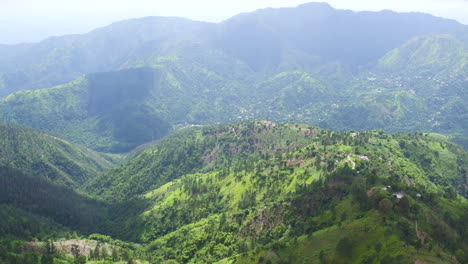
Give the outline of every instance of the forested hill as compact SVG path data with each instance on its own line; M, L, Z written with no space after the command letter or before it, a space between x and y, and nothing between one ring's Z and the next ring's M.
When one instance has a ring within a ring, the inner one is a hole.
M95 239L116 245L122 252L109 259L129 259L129 250L132 257L146 260L150 263L251 263L300 262L357 263L413 263L417 261L443 263L464 263L467 259L466 250L467 192L468 153L462 147L449 142L445 136L425 133L389 135L381 131L336 132L298 123L283 124L267 121L257 121L210 127L193 127L182 129L158 142L141 147L126 163L99 176L87 183L81 194L13 169L0 167L2 187L9 185L1 194L2 210L14 218L9 222L0 222L0 229L22 239L71 237L66 228L77 231L74 243L89 244ZM29 252L8 245L0 253L0 259L23 259ZM72 259L61 254L39 253L59 259ZM79 251L93 260L105 259L85 251ZM114 239L140 243L138 247ZM41 224L36 228L29 225L30 221ZM8 238L1 243L11 245ZM27 219L24 223L15 219ZM47 217L51 223L40 217Z
M447 134L466 146L468 110L464 103L467 99L465 74L468 70L466 44L451 36L439 35L412 40L381 58L377 67L353 77L334 78L339 72L328 75L299 71L289 71L258 80L248 66L217 53L213 54L202 52L195 57L160 58L150 67L140 67L112 72L91 74L67 84L47 89L14 93L0 101L0 120L50 131L71 141L99 151L110 152L127 152L141 144L162 138L176 126L191 124L212 124L264 119L284 122L294 120L336 130L362 130L383 129L390 132L415 131L434 132ZM204 58L216 65L194 65L192 61ZM405 60L411 56L410 64Z
M33 129L10 124L0 123L0 255L5 254L4 240L15 239L31 240L33 236L43 238L72 234L72 230L84 233L94 231L103 230L105 222L104 216L108 207L84 194L79 192L79 188L105 171L116 166L115 160L109 157L56 137ZM5 263L2 258L0 256L0 262ZM20 263L33 263L25 261ZM7 263L12 263L9 258Z
M74 145L62 139L24 127L4 123L0 123L0 166L15 169L39 178L47 179L51 181L73 187L77 187L85 183L106 170L116 165L111 158L104 156L80 146Z
M462 263L465 257L462 252L466 249L464 223L467 219L466 194L467 153L463 148L448 142L444 137L434 134L407 134L389 135L380 131L340 133L299 124L280 124L263 121L213 127L185 129L143 150L137 157L91 182L85 190L112 201L123 201L133 197L143 198L151 205L141 212L135 223L119 230L120 234L148 244L146 258L154 262L171 259L181 263L250 263L287 262L294 263L327 261L333 263L360 263L364 259L386 263L413 263L417 260L445 263L457 262L449 256L458 252L458 262Z
M50 38L39 43L0 46L0 263L14 264L93 263L215 263L219 264L330 263L345 264L468 263L467 224L468 220L468 152L461 144L468 147L468 25L420 13L360 12L335 9L324 3L310 3L291 8L268 8L238 15L219 23L206 23L171 17L148 17L118 22L85 34Z

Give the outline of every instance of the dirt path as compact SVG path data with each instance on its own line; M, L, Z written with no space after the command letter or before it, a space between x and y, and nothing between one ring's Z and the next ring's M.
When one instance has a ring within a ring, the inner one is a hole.
M356 167L356 163L352 160L350 156L352 154L348 154L347 158L347 162L348 161L352 163L352 169L354 170Z

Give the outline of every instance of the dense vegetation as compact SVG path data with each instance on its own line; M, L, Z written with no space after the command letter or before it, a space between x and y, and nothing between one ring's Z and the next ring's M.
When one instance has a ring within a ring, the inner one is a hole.
M105 170L115 166L115 160L82 147L70 143L50 135L27 128L0 123L1 146L0 169L0 263L51 263L55 257L56 261L68 259L72 262L84 258L80 256L70 257L72 244L79 244L82 251L86 253L81 244L88 243L78 239L94 232L105 232L111 234L122 222L119 209L126 209L131 215L133 210L140 209L131 202L122 202L118 204L111 204L98 200L78 191L81 186L101 173ZM132 259L137 246L129 246L109 238L104 242L112 244L105 246L109 251L107 255L99 255L96 259L116 259L111 254L114 245L120 246L116 250L119 259ZM56 251L50 252L51 240L63 239L54 243L61 249ZM101 238L95 235L89 239Z
M338 133L298 124L281 125L269 122L255 122L214 128L194 128L182 131L141 152L136 158L92 181L86 189L114 201L142 195L153 205L140 214L137 226L132 226L131 234L133 239L149 244L147 258L155 262L172 259L180 263L212 263L217 261L246 263L271 262L303 263L317 262L321 253L324 262L361 263L365 257L371 263L399 261L406 264L409 259L451 261L449 256L458 253L459 262L463 262L466 245L463 241L467 207L466 192L467 154L462 147L450 143L442 136L427 134L403 134L389 135L378 131L370 132ZM395 197L395 193L404 193L401 199Z
M252 73L242 68L238 71L245 75L234 81L229 71L219 74L202 67L183 67L190 63L183 59L158 60L152 66L107 73L92 74L68 84L48 89L15 93L0 101L0 119L51 131L72 141L100 151L125 152L143 143L161 138L169 132L172 126L179 124L211 124L246 120L269 119L283 122L294 120L336 130L381 129L393 132L404 131L424 131L451 134L459 143L466 144L467 118L466 95L463 91L466 84L465 76L468 71L466 49L460 41L452 37L434 36L415 44L411 41L402 48L390 52L373 71L365 72L353 77L339 78L332 81L330 76L298 71L283 72L260 82L249 82ZM419 58L449 57L449 60L437 59L438 67L431 62L422 63L413 71L402 72L399 67L407 67L398 57L400 53L415 60ZM454 47L439 47L432 42L443 44L452 43ZM433 76L441 67L445 67L444 74ZM434 67L427 70L426 64Z
M0 47L0 119L9 123L0 123L0 263L12 264L203 263L365 263L369 264L428 263L468 264L466 223L468 219L468 152L458 142L467 146L468 94L468 49L467 26L422 14L401 14L385 11L377 13L336 10L325 4L307 4L295 8L267 9L237 16L217 24L174 18L151 17L120 22L86 34L52 38L40 43Z
M31 239L33 235L43 240L60 238L75 239L75 243L89 244L82 235L99 232L124 240L143 244L129 247L129 255L152 262L185 263L319 263L406 263L410 260L437 261L444 263L463 263L466 259L465 222L467 218L466 183L468 153L461 147L449 142L444 136L426 133L389 135L381 131L357 132L334 132L296 123L282 124L264 121L214 127L195 127L183 129L159 142L142 147L124 164L88 181L83 191L91 196L80 195L36 177L27 176L11 169L2 169L2 186L9 186L2 194L2 201L10 218L31 220L14 220L1 224L16 239ZM62 233L47 233L51 226L64 226ZM83 249L77 258L84 255L90 260L96 257ZM48 218L44 220L38 216L20 216L32 213ZM40 221L41 225L28 226L31 221ZM11 239L4 242L11 251ZM116 247L120 243L106 237ZM19 256L25 257L26 251L19 250ZM101 201L93 200L92 196L106 199ZM79 234L70 234L70 230L77 230Z
M112 158L97 153L83 147L71 144L68 142L59 138L27 128L10 124L0 123L0 166L15 168L36 177L45 178L53 182L64 184L69 186L76 187L86 182L97 175L114 166L116 162Z
M325 4L307 4L296 8L268 9L237 16L218 24L203 23L174 18L146 18L120 22L84 35L53 38L37 44L11 48L13 55L0 59L0 95L6 96L0 103L0 120L21 124L53 132L71 141L99 151L112 152L127 152L140 144L166 136L175 124L213 124L266 119L281 122L297 121L335 130L356 130L383 129L389 132L413 132L418 131L450 134L457 143L466 144L467 119L466 92L468 68L467 27L456 22L419 14L401 14L389 12L353 12L336 10ZM19 90L45 88L60 85L53 88L14 93Z

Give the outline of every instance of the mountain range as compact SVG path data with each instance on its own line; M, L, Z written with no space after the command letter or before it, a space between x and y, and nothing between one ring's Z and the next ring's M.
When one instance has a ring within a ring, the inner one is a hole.
M462 263L466 258L465 224L467 217L467 153L462 147L449 142L446 137L435 134L387 134L380 131L356 132L335 132L297 123L279 124L267 120L222 126L185 128L158 142L145 146L129 155L122 164L70 190L43 176L28 171L27 164L18 169L8 163L0 168L2 212L9 221L0 223L0 230L18 239L61 237L82 246L80 251L91 259L108 259L102 255L91 255L89 244L109 243L118 249L114 260L136 258L155 263L360 263L365 259L369 263ZM8 238L3 240L0 258L21 261L28 256L23 250L14 248ZM57 259L67 260L67 256L55 253L42 253ZM91 161L101 159L90 151L83 150ZM28 245L45 248L44 243L36 242ZM65 163L65 169L74 167L73 163Z
M3 47L4 56L0 59L0 93L4 97L0 104L0 120L16 123L50 131L72 141L100 151L111 152L125 152L145 142L162 138L177 124L207 124L266 119L283 122L297 121L337 130L382 129L390 132L405 131L423 131L449 134L459 143L466 144L467 56L468 27L453 21L418 13L370 12L355 12L333 9L328 4L310 3L293 8L267 9L239 15L220 23L203 23L180 18L150 17L119 22L86 34L51 38L39 43Z
M457 22L420 13L362 12L335 9L324 3L309 3L293 8L264 9L238 15L219 23L207 23L172 17L147 17L118 22L82 35L52 37L41 42L0 46L0 262L10 264L89 263L94 264L117 263L367 263L371 264L408 263L467 263L468 179L468 27Z

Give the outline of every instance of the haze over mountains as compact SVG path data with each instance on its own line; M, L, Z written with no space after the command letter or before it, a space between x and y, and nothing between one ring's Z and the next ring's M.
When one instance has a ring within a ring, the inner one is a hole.
M326 4L310 3L293 8L265 9L239 15L220 23L208 23L170 17L150 17L119 22L86 34L50 38L39 43L0 46L0 122L0 171L0 263L130 263L134 260L149 263L465 263L468 259L466 237L468 173L468 152L458 142L468 146L468 26L421 13L361 12L337 10ZM48 239L69 245L56 253Z
M0 63L0 95L6 96L1 103L0 119L51 131L73 141L95 149L115 152L126 151L146 141L157 139L166 134L171 126L178 123L209 124L238 120L270 119L280 121L296 120L334 129L385 129L389 131L432 131L456 135L460 142L466 141L465 112L467 63L467 27L456 22L419 13L359 12L336 10L326 4L312 3L293 8L267 9L239 15L218 24L192 21L180 18L150 17L119 22L86 34L51 38L41 43L2 47ZM26 89L39 91L6 95ZM42 89L68 82L72 83L47 90ZM127 107L135 107L135 111L121 111ZM123 117L124 122L116 122L115 116ZM131 122L138 120L148 120L137 125ZM86 140L72 134L86 135Z
M5 91L45 88L70 81L82 74L128 68L130 64L138 62L139 55L146 57L167 55L185 46L199 45L211 50L222 52L249 65L255 71L276 70L283 60L284 52L300 52L322 58L325 62L338 61L347 66L363 66L375 62L389 51L402 45L413 37L434 34L443 34L466 33L466 26L454 21L417 13L398 14L390 11L374 12L357 12L337 10L324 3L311 3L302 5L296 8L266 9L239 15L218 24L192 21L180 18L150 17L119 22L83 35L73 35L61 37L54 37L36 44L24 44L2 47L2 53L10 55L2 57L2 68ZM61 70L55 76L50 73L55 70ZM42 78L35 78L39 73Z

